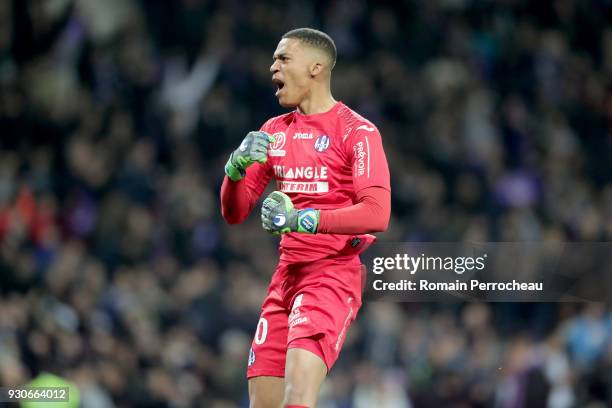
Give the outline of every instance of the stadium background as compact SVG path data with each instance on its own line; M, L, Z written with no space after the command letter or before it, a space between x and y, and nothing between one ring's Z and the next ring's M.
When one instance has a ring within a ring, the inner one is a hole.
M504 1L437 0L394 3L355 1L266 1L5 0L0 2L0 385L22 385L46 369L78 383L83 407L246 407L245 365L251 337L276 256L276 240L265 235L254 214L244 226L226 226L220 216L218 195L225 158L244 136L270 116L282 113L273 95L268 68L279 37L290 28L314 25L334 37L340 54L333 81L334 95L376 123L381 130L392 174L393 216L383 240L471 241L611 241L612 235L612 2L604 0ZM608 306L568 304L413 304L369 303L351 329L341 358L324 388L320 407L612 407L612 317Z

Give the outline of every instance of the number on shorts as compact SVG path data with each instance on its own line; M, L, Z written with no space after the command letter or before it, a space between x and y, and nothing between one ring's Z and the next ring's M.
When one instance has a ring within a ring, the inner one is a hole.
M255 343L259 345L264 343L266 339L268 330L268 324L267 319L261 317L257 325L257 327L255 335Z

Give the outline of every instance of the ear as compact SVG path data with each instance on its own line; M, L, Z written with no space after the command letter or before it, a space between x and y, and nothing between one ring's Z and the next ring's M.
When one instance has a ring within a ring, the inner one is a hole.
M314 62L316 63L312 63L309 69L309 72L312 78L318 75L322 72L324 68L322 64L318 62Z

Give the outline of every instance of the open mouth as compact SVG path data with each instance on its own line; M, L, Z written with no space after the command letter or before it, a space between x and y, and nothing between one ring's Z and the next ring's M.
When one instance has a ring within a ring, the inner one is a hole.
M273 78L272 81L273 83L276 87L276 95L283 89L285 85L283 81L279 79L275 78Z

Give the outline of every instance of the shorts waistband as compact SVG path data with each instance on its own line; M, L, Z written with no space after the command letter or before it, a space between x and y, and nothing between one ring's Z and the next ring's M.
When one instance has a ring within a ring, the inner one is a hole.
M278 267L289 270L294 269L298 269L302 272L306 272L320 269L321 267L334 266L353 266L358 267L361 263L359 255L345 255L341 256L337 256L319 259L319 260L303 262L295 262L279 261Z

